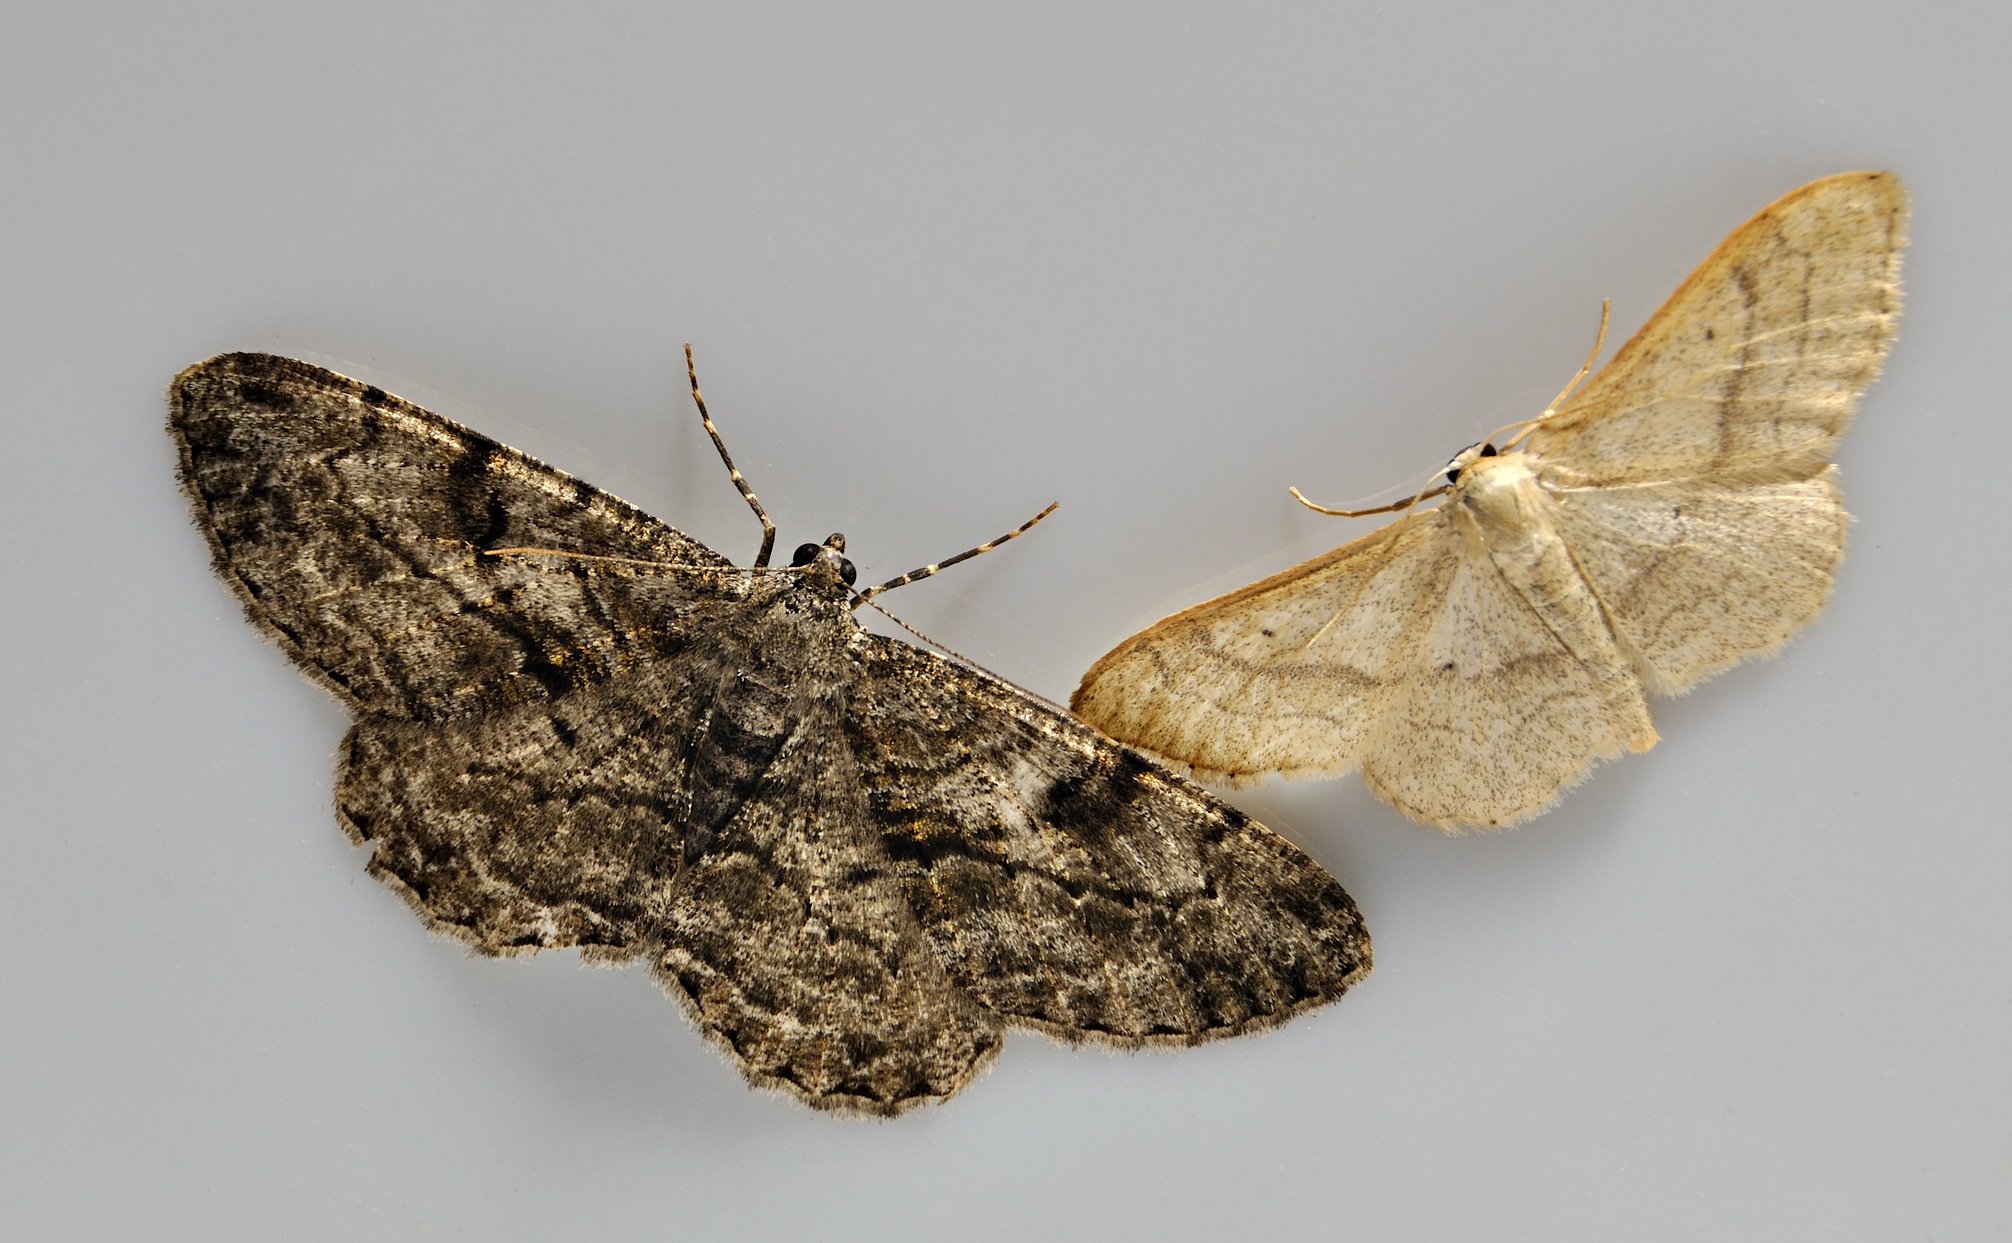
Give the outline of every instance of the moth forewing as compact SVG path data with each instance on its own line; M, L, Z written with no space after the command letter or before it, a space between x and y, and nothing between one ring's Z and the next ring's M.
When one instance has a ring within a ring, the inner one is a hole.
M1529 446L1548 466L1585 485L1688 479L1764 482L1812 476L1826 466L1864 388L1875 378L1891 341L1900 306L1899 263L1905 245L1906 191L1890 172L1852 172L1815 181L1786 194L1729 235L1600 371L1531 434Z

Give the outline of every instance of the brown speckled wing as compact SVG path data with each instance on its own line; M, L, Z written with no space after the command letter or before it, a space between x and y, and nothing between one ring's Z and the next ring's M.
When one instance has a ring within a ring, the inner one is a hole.
M1091 1039L1122 1046L1195 1043L1265 1027L1335 998L1370 969L1370 946L1356 907L1340 886L1297 848L1197 787L1012 686L917 648L877 636L861 635L864 671L852 700L848 728L886 852L922 928L950 976L1007 1019L1067 1039Z
M293 360L234 354L189 369L169 393L184 482L222 575L255 623L355 712L337 783L338 816L353 839L374 849L368 867L437 929L493 956L575 945L598 961L642 959L749 1079L820 1108L885 1116L953 1094L992 1059L1009 1024L1125 1045L1193 1042L1266 1026L1336 996L1368 969L1368 942L1350 899L1301 852L1198 790L1010 685L861 631L840 578L806 569L743 570L613 497L382 392Z
M690 636L716 633L723 621L718 574L652 576L638 599L635 574L612 573L577 559L480 555L486 548L535 547L699 566L729 566L709 549L604 492L394 396L309 364L267 355L235 353L201 363L178 375L170 391L170 428L181 448L181 476L211 544L217 570L243 601L251 619L309 672L361 711L426 719L561 694L576 682L671 654Z

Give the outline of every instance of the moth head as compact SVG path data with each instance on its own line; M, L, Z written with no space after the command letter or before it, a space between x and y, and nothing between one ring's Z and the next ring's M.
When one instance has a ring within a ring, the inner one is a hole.
M1469 446L1449 461L1445 470L1446 481L1451 486L1459 483L1462 472L1480 458L1493 457L1499 454L1493 443L1482 443Z
M843 555L847 541L842 533L833 533L822 545L806 543L798 547L792 558L791 566L805 569L804 579L808 582L827 584L841 582L849 588L856 582L857 570L853 563Z

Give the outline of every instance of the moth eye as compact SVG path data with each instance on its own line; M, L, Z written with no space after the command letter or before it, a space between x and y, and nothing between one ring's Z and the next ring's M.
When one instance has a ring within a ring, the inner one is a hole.
M793 555L791 563L792 567L801 567L809 564L816 559L821 551L821 545L806 543L799 546Z
M856 582L857 574L856 567L849 559L841 558L840 575L846 586L851 586Z
M1478 452L1474 452L1477 446L1470 446L1454 458L1445 473L1445 477L1449 485L1457 484L1464 467L1459 463L1473 451L1475 459L1498 456L1498 451L1490 442L1478 445Z

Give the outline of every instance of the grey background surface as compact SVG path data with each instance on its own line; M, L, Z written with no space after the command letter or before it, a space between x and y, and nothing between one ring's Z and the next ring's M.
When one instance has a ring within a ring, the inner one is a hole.
M10 5L0 23L0 362L4 862L0 862L0 1232L11 1238L988 1238L1987 1239L2012 1232L2012 827L2005 812L2007 351L2012 332L2012 18L1997 4L1742 3L1044 6ZM640 971L587 971L570 955L490 963L427 935L332 824L331 755L345 718L237 616L175 492L161 391L179 367L230 348L290 353L368 379L615 491L743 561L758 536L689 411L676 350L692 340L713 411L791 546L842 529L869 579L942 557L1063 502L1036 535L888 601L913 624L1049 697L1138 625L1366 530L1299 509L1286 484L1339 504L1415 479L1485 431L1538 410L1578 364L1608 295L1619 343L1733 225L1806 179L1857 167L1893 167L1916 195L1899 346L1840 455L1855 533L1829 614L1787 653L1656 707L1663 744L1599 772L1551 815L1502 835L1447 838L1404 822L1349 780L1243 791L1234 801L1306 847L1357 896L1376 938L1377 972L1345 1001L1272 1035L1176 1054L1117 1056L1013 1036L995 1072L950 1104L883 1125L838 1121L747 1090Z

